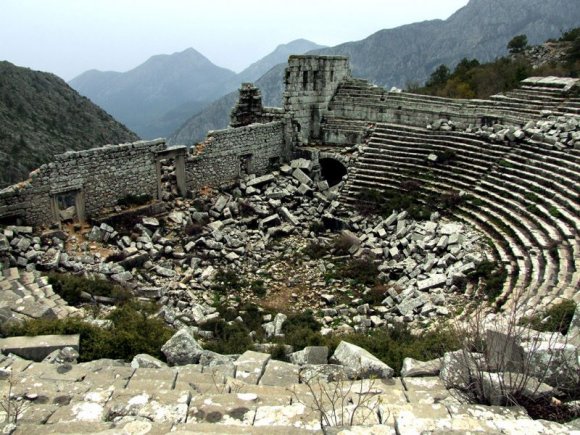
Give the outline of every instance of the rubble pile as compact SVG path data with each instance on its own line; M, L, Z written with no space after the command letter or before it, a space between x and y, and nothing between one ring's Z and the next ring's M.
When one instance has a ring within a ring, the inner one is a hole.
M580 127L578 117L570 116L555 116L552 111L548 110L541 111L543 119L535 121L530 121L521 127L503 125L498 123L491 126L486 126L476 127L472 125L467 126L461 123L456 123L445 119L441 119L431 124L427 125L427 129L438 131L464 131L468 133L473 133L480 137L488 140L492 142L502 142L506 141L515 142L520 142L526 139L536 142L546 143L553 146L557 149L562 150L569 148L580 148Z
M446 221L435 212L429 221L419 222L409 219L405 211L393 212L389 217L363 216L354 211L342 209L337 199L342 182L330 188L327 182L316 177L312 160L298 159L260 178L250 174L232 188L218 194L194 199L176 199L170 213L161 217L144 217L130 228L116 229L106 223L94 226L84 235L78 233L68 238L64 231L50 231L39 237L27 231L15 231L8 227L0 237L0 247L10 265L33 269L79 273L112 280L131 289L139 296L160 301L165 321L176 327L201 325L219 316L216 307L216 287L222 286L221 302L235 307L248 300L268 304L276 311L286 310L290 304L297 311L311 308L317 313L325 328L322 332L362 330L394 323L426 321L438 316L448 316L465 304L467 275L489 257L481 236L459 223ZM376 265L383 295L377 300L367 298L374 287L341 276L341 267L353 259L364 259ZM312 259L311 247L320 248L322 255ZM275 335L281 324L264 327ZM232 275L239 286L232 289Z

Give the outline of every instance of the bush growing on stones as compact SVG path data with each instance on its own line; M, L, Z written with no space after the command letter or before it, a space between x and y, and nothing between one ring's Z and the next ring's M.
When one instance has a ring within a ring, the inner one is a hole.
M473 282L482 281L482 291L487 296L490 301L495 301L498 296L500 295L507 278L507 271L496 262L487 260L482 262L477 266L475 271L469 274L469 279Z
M352 245L352 240L348 236L344 234L340 234L333 240L332 245L333 250L336 255L344 255L348 254L350 249Z
M117 304L121 304L130 300L132 296L129 290L105 280L99 279L91 279L76 275L69 274L49 273L49 282L52 286L54 291L64 299L69 305L77 305L83 302L82 292L92 296L100 296L114 299Z
M448 349L458 349L460 345L459 338L453 330L444 327L423 332L419 335L415 335L404 325L398 325L393 328L379 328L367 333L355 333L344 336L343 340L365 349L385 363L394 370L394 375L399 377L404 358L408 357L423 361L431 360L443 356Z
M255 280L251 282L250 287L250 288L254 294L258 297L263 297L267 294L267 290L265 286L265 282L262 280Z
M201 329L213 332L213 339L206 341L204 348L220 354L239 354L252 349L253 342L249 334L250 332L244 324L236 322L226 322L222 319L214 319L205 323Z
M486 315L486 308L479 308L466 317L464 322L456 324L457 328L456 336L461 339L460 351L446 353L442 360L442 366L440 376L448 388L452 388L461 396L460 400L487 405L517 405L525 407L531 417L535 419L557 418L564 422L578 417L577 408L559 405L560 400L577 400L580 396L580 382L577 352L575 346L567 342L567 338L558 332L545 333L521 326L522 321L518 313L522 311L521 295L515 295L509 309L501 314Z
M188 236L194 236L199 234L203 231L204 225L200 223L192 222L188 222L190 223L187 223L184 229L184 233Z
M157 309L153 306L133 303L129 303L115 309L108 317L114 325L109 329L104 329L76 318L58 319L36 319L8 327L4 334L11 336L28 336L62 334L80 334L79 361L83 362L102 358L121 359L129 361L137 354L146 353L160 359L165 359L160 350L162 345L173 335L172 331L162 320L150 317L152 312Z
M380 305L384 299L388 296L387 292L390 287L383 284L377 284L368 291L363 293L362 298L364 303L371 305Z
M320 259L329 253L329 248L325 244L316 241L312 241L301 251L311 259L314 260Z
M524 326L528 326L536 331L545 332L558 332L564 335L566 335L576 309L576 303L571 300L562 300L562 301L531 317L525 317L521 319L520 324Z
M392 189L386 189L383 191L379 191L372 189L365 189L359 193L357 202L358 212L364 216L375 214L386 217L390 215L395 211L407 211L410 218L417 220L425 220L429 218L433 210L428 204L421 201L419 195Z
M325 225L320 221L315 221L310 224L309 229L312 232L316 234L319 234L325 231Z
M310 310L306 310L300 313L289 315L282 327L282 331L284 335L284 342L292 346L296 350L300 350L308 346L317 346L324 345L325 341L324 337L320 333L321 325L316 319L312 311Z
M340 268L340 276L346 279L350 279L359 284L370 285L375 284L378 278L379 272L377 264L369 257L364 257L362 258L352 258Z
M215 281L214 290L221 293L228 293L234 291L239 291L246 286L247 286L247 282L240 276L241 275L233 270L220 268L217 272L215 277Z
M118 262L123 260L127 257L126 256L123 252L119 251L117 251L107 256L105 260L107 262Z
M451 191L447 192L444 192L440 197L438 202L438 206L441 210L445 211L449 211L458 206L464 201L464 197L457 191Z
M421 188L422 184L422 182L415 180L410 179L406 179L402 181L401 180L400 189L408 193L415 192L416 192Z
M299 379L301 384L305 385L309 392L309 400L304 402L304 396L298 393L295 387L291 389L293 403L300 403L306 406L319 415L320 430L325 434L330 433L329 428L336 427L368 426L386 423L390 415L382 407L382 398L376 399L376 391L377 379L353 380L347 378L344 374L338 375L334 382L325 382L320 370L309 374L301 373Z

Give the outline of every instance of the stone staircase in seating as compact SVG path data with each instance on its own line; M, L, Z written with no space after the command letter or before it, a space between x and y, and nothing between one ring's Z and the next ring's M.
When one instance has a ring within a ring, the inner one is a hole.
M420 183L420 195L460 192L467 194L467 199L452 212L455 218L465 221L479 229L493 241L496 259L504 265L509 274L500 298L504 302L512 300L515 294L522 295L530 308L549 303L557 298L568 298L580 303L580 193L578 188L580 179L580 151L575 149L562 151L549 144L530 141L511 145L487 142L467 133L433 131L421 128L388 124L377 124L369 141L350 173L348 182L342 193L344 202L354 204L359 193L365 189L401 189L402 183L411 180ZM427 156L451 151L453 158L444 164L432 164Z
M39 272L35 271L28 271L14 267L0 272L0 316L4 319L8 319L12 317L23 319L50 318L64 318L75 312L75 308L71 307L58 295L53 290L46 276L41 276Z

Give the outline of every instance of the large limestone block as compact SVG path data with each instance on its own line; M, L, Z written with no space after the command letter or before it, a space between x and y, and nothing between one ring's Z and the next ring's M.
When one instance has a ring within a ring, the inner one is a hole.
M262 376L267 363L271 360L271 355L252 351L247 351L239 357L234 364L236 365L236 379L240 379L249 384L257 384Z
M289 363L270 359L259 382L260 385L279 386L289 386L299 382L299 366Z
M569 343L577 347L580 347L580 302L576 306L575 312L568 330L567 337Z
M290 355L290 361L294 364L302 365L307 364L326 364L328 360L328 347L324 346L307 346L303 350L295 352Z
M197 342L188 328L182 328L177 332L162 346L161 350L164 354L169 364L175 365L197 364L199 360L203 349Z
M482 360L482 355L461 350L458 351L445 353L441 363L440 378L446 387L451 388L457 387L462 388L471 383L473 374L478 372L478 367Z
M360 376L365 377L371 377L375 376L381 378L392 378L394 370L367 351L359 347L345 341L341 341L330 360L331 362L350 367L359 372Z
M405 358L403 361L403 365L401 371L401 377L415 377L432 376L436 376L439 374L441 367L441 360L437 359L425 362L416 360L411 358Z
M46 335L31 337L19 336L21 337L12 337L0 339L0 350L5 354L12 353L26 359L36 361L41 361L54 351L62 349L69 346L77 352L79 348L79 341L80 337L77 333L73 335Z

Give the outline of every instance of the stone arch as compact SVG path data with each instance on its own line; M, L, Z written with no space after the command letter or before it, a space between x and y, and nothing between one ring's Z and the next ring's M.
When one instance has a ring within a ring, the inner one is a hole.
M324 157L320 156L319 162L321 173L321 177L328 182L329 186L331 187L340 183L345 175L347 175L347 167L341 160L331 157Z

